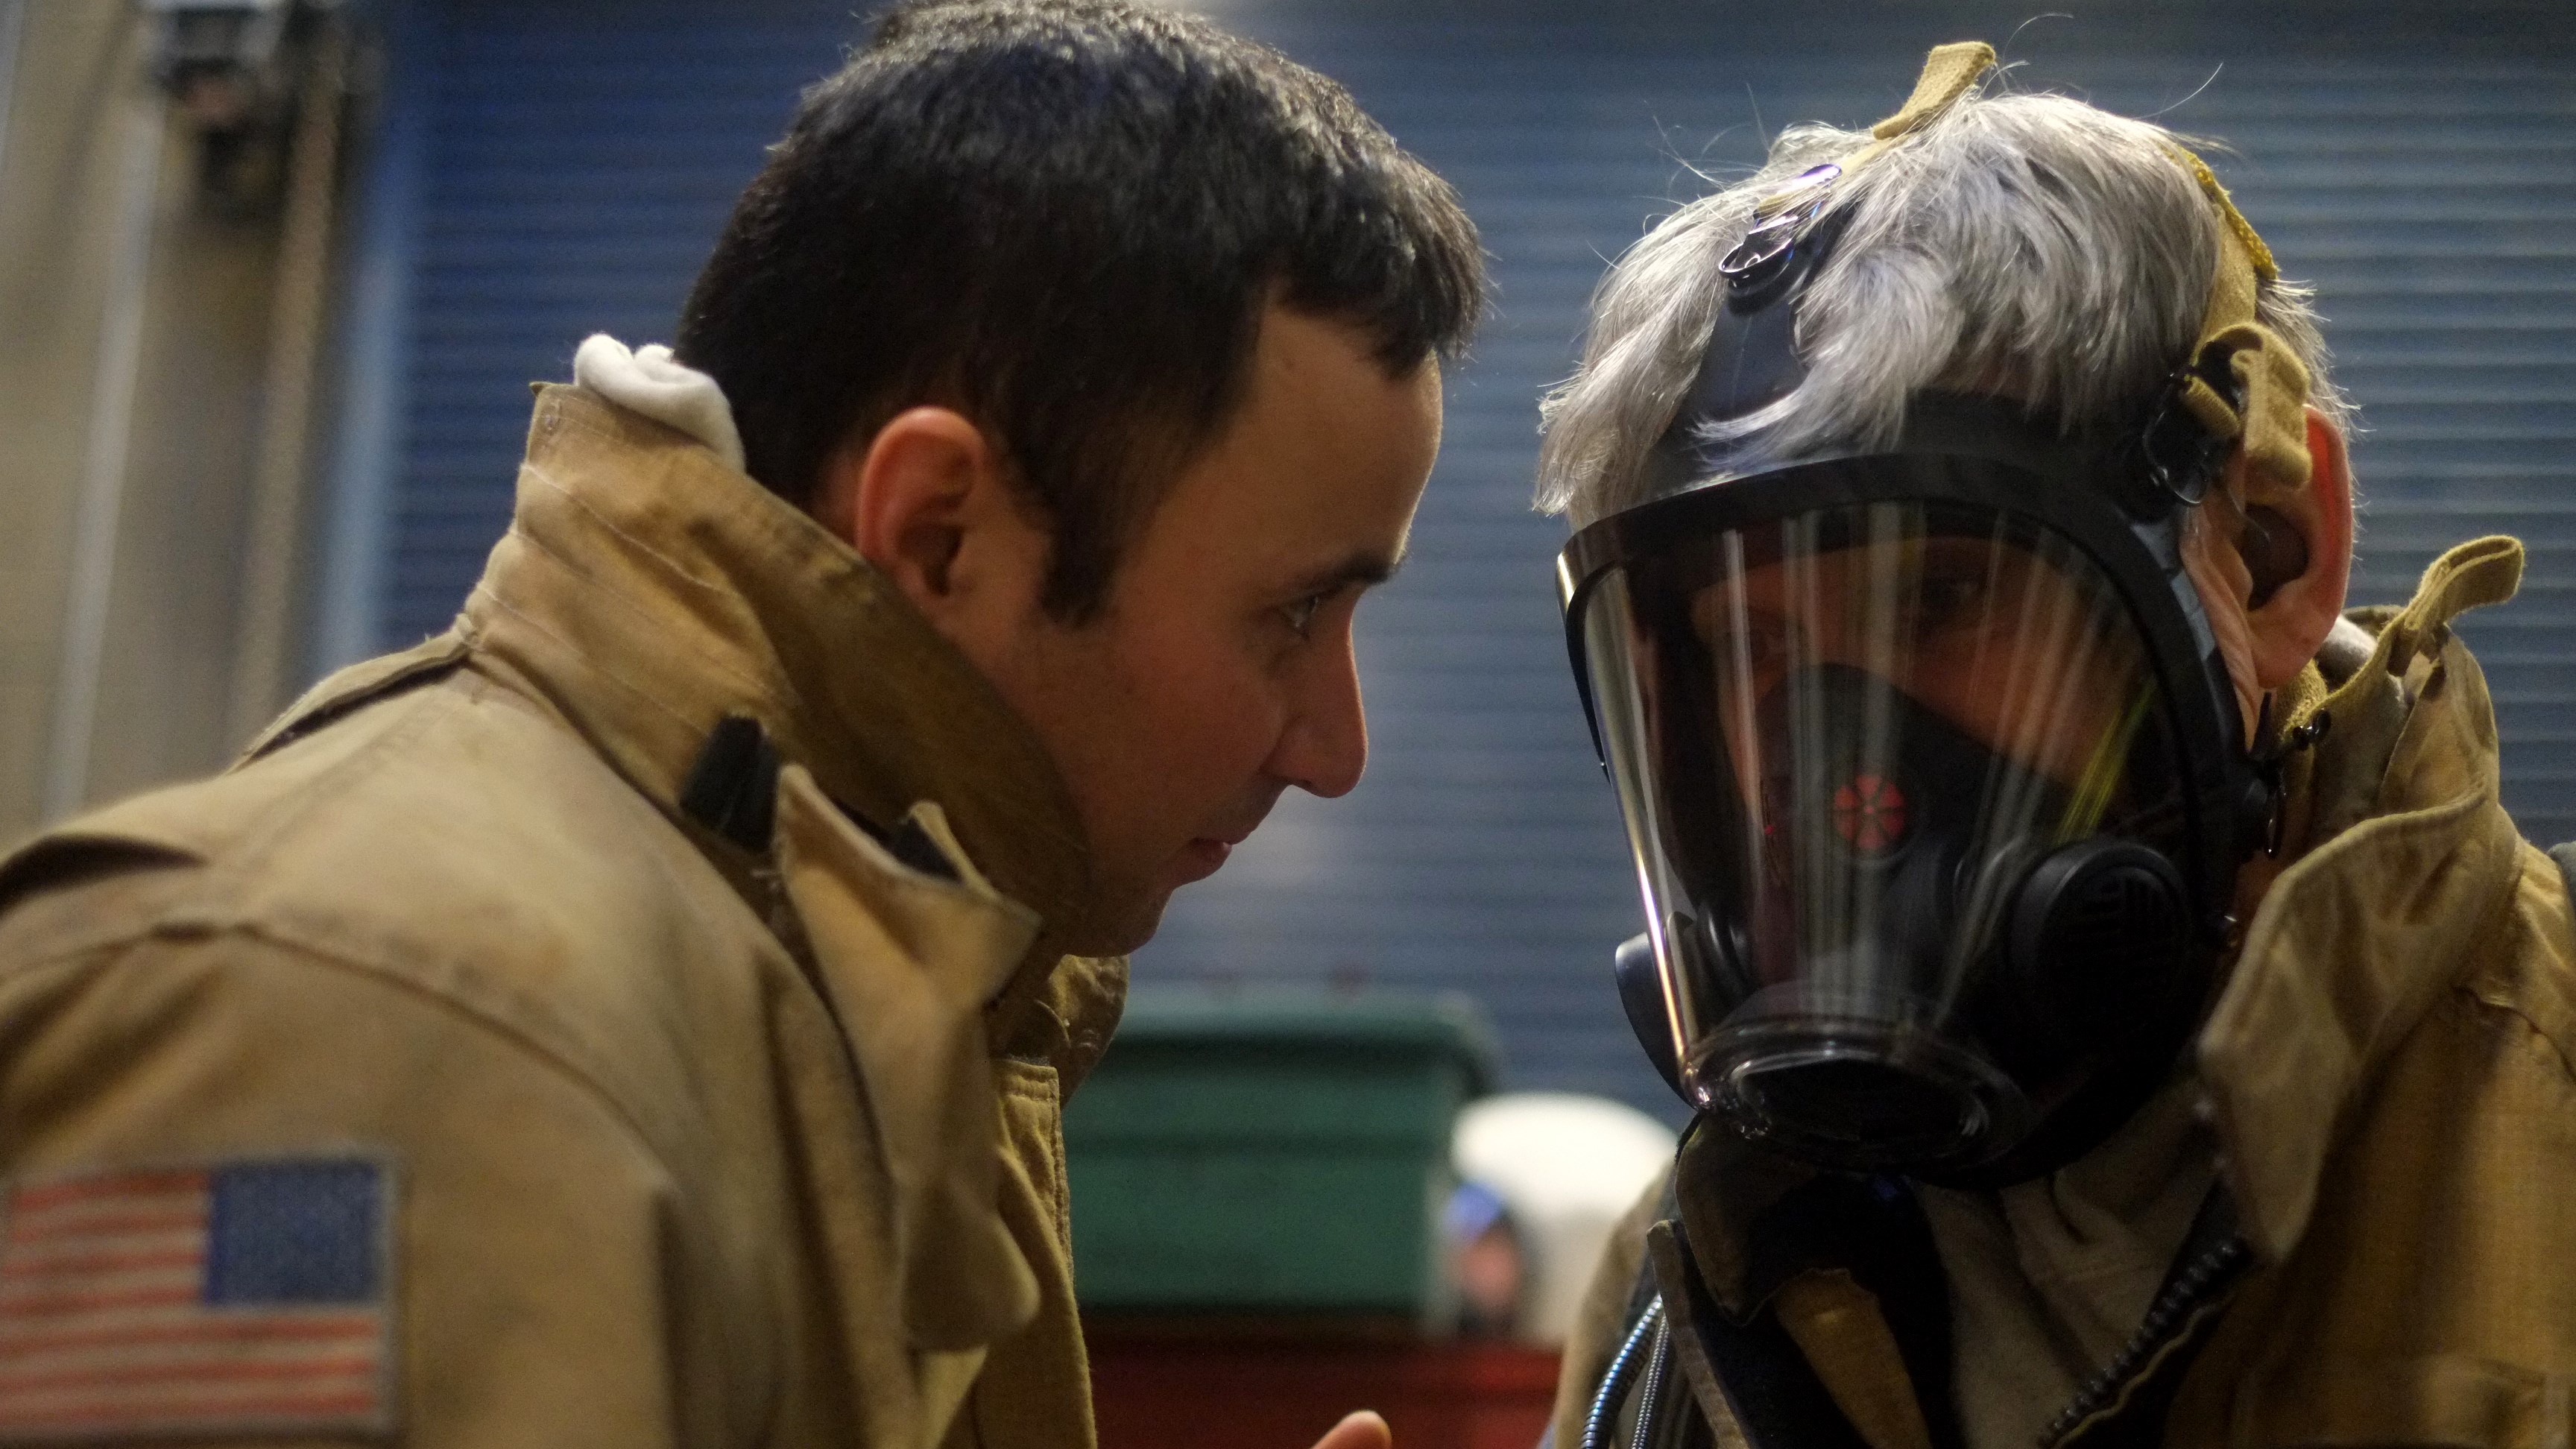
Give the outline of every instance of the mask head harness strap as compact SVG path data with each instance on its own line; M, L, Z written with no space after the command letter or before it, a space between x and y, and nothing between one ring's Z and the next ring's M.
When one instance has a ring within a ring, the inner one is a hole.
M2183 505L2200 503L2231 451L2241 446L2256 493L2275 495L2304 488L2311 472L2304 415L2311 380L2306 368L2283 339L2256 319L2260 288L2278 280L2278 268L2270 251L2201 157L2176 144L2175 159L2194 177L2220 223L2218 253L2200 332L2188 361L2173 374L2141 438L2149 481Z
M1698 375L1646 462L1648 495L1661 497L1717 470L1707 438L1713 425L1736 424L1789 396L1807 376L1795 334L1797 301L1828 259L1850 213L1830 206L1836 188L1946 113L1996 65L1996 52L1984 42L1957 42L1933 48L1907 102L1871 128L1871 140L1841 161L1812 168L1757 204L1751 227L1718 264L1727 286ZM2307 370L2284 340L2257 320L2259 290L2279 277L2274 257L2202 158L2174 143L2174 159L2195 179L2219 223L2218 251L2198 338L2132 436L2133 474L2114 488L2125 511L2144 520L2202 502L2238 447L2245 453L2251 491L2259 499L2304 487L2311 472L2303 409L2311 385Z
M1710 425L1735 422L1786 398L1805 380L1806 372L1795 335L1797 300L1828 258L1850 212L1827 209L1836 185L1942 114L1996 64L1995 51L1984 42L1961 42L1934 48L1911 96L1897 112L1872 127L1872 140L1844 160L1811 168L1757 204L1750 228L1718 264L1727 286L1698 372L1671 425L1653 446L1644 466L1649 497L1677 491L1710 471L1704 434Z

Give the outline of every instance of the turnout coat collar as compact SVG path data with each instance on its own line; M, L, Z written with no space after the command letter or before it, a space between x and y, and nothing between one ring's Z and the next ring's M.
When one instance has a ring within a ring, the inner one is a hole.
M2331 722L2316 751L2292 755L2289 811L2298 835L2284 850L2295 857L2267 892L2244 934L2237 962L2198 1042L2198 1062L2224 1155L2223 1171L2253 1248L2266 1261L2286 1260L2306 1230L2327 1156L2354 1100L2440 992L2460 976L2472 946L2506 908L2521 875L2521 839L2499 801L2499 751L2484 678L2447 627L2461 611L2511 598L2520 578L2524 551L2513 539L2490 538L2462 545L2435 561L2405 608L2358 611L2355 620L2377 634L2361 664L2333 682L2312 668L2284 713L2293 728L2322 713Z
M984 678L853 551L694 440L573 386L540 388L513 519L457 624L472 667L543 703L643 793L672 813L717 724L731 715L757 720L780 755L773 852L747 875L772 873L779 899L761 903L807 957L863 1082L891 1189L905 1329L921 1350L970 1349L1021 1329L1038 1310L1039 1286L1000 1213L996 1052L1040 1052L1055 1060L1067 1090L1103 1048L1124 989L1124 965L1064 955L1090 894L1090 863L1069 793L1038 741ZM899 830L925 839L946 869L917 871L885 846ZM712 854L732 848L694 830Z
M1035 913L1037 930L1010 984L1015 995L1033 994L1079 928L1092 891L1090 860L1070 793L1034 735L982 676L857 553L693 439L574 386L539 387L512 523L458 622L478 666L542 699L644 793L671 808L716 723L731 714L759 720L787 763L804 768L820 791L883 834L900 825L921 802L935 802L955 843L996 892Z

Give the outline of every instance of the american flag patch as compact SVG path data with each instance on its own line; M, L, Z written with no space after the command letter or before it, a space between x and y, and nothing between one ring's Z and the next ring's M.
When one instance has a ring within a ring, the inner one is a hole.
M389 1432L391 1413L387 1255L387 1167L362 1157L229 1161L208 1167L101 1173L11 1184L0 1198L0 1443L162 1435Z

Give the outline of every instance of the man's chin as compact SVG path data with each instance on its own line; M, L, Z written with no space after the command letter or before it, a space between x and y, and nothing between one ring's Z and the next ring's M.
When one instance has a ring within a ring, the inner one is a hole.
M1079 934L1067 943L1070 954L1101 956L1127 955L1147 944L1157 931L1170 900L1170 889L1156 889L1140 899L1132 897L1122 903L1103 902Z
M1075 955L1127 955L1147 944L1159 928L1173 893L1217 873L1231 851L1231 846L1218 842L1194 840L1147 884L1101 890L1094 910L1070 948Z

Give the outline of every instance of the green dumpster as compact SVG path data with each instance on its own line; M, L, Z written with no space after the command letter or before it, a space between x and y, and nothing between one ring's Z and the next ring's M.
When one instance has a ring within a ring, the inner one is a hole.
M1488 1088L1495 1054L1488 1029L1464 998L1371 993L1341 995L1137 990L1109 1052L1069 1105L1064 1122L1073 1200L1076 1294L1084 1310L1123 1313L1402 1315L1435 1329L1452 1313L1439 1255L1436 1220L1452 1186L1448 1146L1458 1108Z

